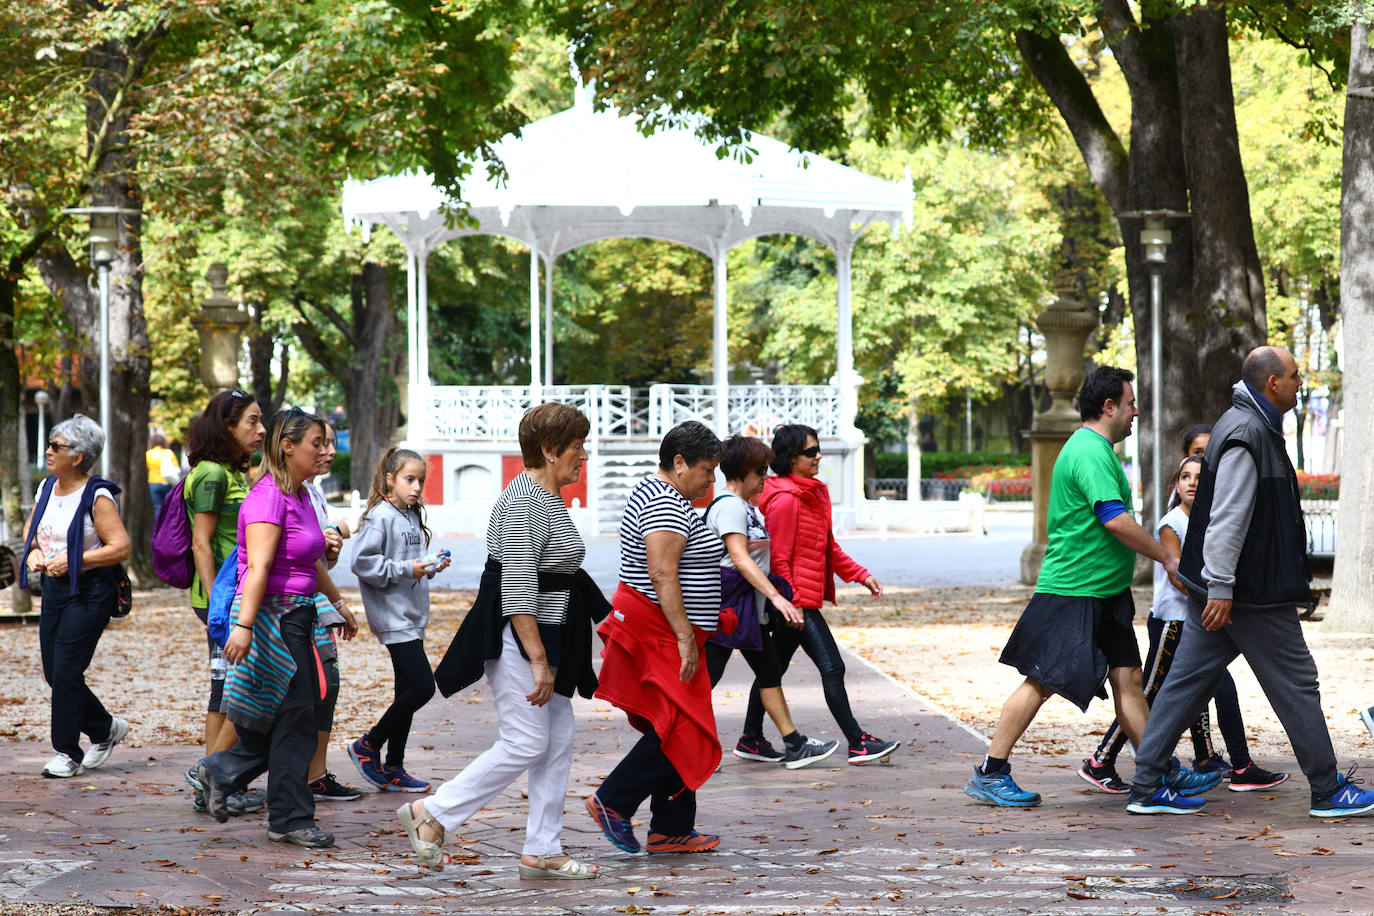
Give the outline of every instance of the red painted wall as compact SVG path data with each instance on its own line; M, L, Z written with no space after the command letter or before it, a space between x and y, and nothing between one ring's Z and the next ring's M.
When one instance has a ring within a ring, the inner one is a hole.
M426 505L441 505L444 500L444 463L442 455L429 455L425 457L427 468L423 496Z
M566 506L571 507L574 499L578 500L580 505L585 508L588 504L587 491L587 477L589 470L588 464L584 463L580 479L575 483L563 488L561 495ZM524 470L523 459L521 455L503 455L502 460L502 480L501 485L503 490L510 482Z

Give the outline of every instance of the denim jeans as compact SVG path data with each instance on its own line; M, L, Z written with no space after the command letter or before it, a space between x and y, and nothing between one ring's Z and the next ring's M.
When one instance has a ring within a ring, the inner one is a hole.
M830 712L850 745L857 743L863 733L853 715L844 682L845 668L843 659L821 611L817 609L804 609L805 626L800 630L780 625L776 630L775 637L781 671L785 674L798 647L802 648L816 665L821 678L823 692ZM757 683L751 688L743 731L745 735L762 735L764 712Z
M80 762L83 756L79 738L84 732L94 744L109 737L112 718L87 684L84 676L110 617L115 595L112 579L105 569L89 571L80 576L77 591L71 590L67 576L42 578L42 607L40 617L40 647L45 680L52 689L51 708L51 739L53 748Z

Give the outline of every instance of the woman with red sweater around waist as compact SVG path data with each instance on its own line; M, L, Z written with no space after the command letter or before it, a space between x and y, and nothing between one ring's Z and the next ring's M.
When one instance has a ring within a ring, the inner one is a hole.
M843 551L834 538L830 497L827 486L818 477L821 455L817 430L804 425L784 425L776 429L772 444L774 455L771 467L777 476L768 478L759 501L772 542L771 571L787 580L794 589L793 604L804 611L805 624L801 630L781 628L776 639L779 661L784 674L797 648L802 648L818 668L827 705L849 744L849 764L860 764L878 760L892 753L901 742L880 740L862 729L853 715L844 682L845 665L820 608L826 600L835 603L834 575L848 582L861 582L877 600L882 594L882 586L872 574ZM757 684L751 690L743 733L737 749L766 748L762 734L763 709Z

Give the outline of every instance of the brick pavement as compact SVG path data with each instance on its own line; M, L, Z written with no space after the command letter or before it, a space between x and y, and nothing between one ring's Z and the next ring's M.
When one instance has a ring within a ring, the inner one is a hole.
M1269 794L1213 792L1209 813L1200 817L1132 818L1119 799L1091 791L1072 773L1078 761L1058 756L1016 760L1017 779L1046 796L1042 809L1012 812L973 805L959 789L985 743L851 655L849 689L861 722L874 733L907 741L889 765L847 766L841 756L798 772L728 757L700 795L700 828L725 837L714 854L647 858L622 854L604 842L580 804L634 737L619 713L599 702L577 701L578 745L570 786L565 844L571 854L603 865L603 878L589 882L521 882L515 872L524 820L520 781L467 826L450 849L464 858L438 874L419 869L391 813L403 796L369 794L360 802L320 804L319 822L339 838L332 850L308 851L267 842L263 814L234 818L225 826L192 812L181 774L198 754L186 747L120 747L105 769L65 782L36 776L50 752L38 744L11 744L3 765L6 787L0 794L0 914L21 911L24 904L75 902L128 909L158 906L199 912L508 913L800 914L805 913L1369 913L1374 875L1366 849L1374 819L1327 825L1306 817L1306 784L1299 778ZM444 779L488 745L495 731L484 684L449 701L436 700L417 717L408 766L416 774ZM786 684L795 719L814 738L833 733L813 666L801 659ZM716 695L722 739L732 743L743 714L746 665L736 659ZM342 750L330 762L347 783L361 782Z

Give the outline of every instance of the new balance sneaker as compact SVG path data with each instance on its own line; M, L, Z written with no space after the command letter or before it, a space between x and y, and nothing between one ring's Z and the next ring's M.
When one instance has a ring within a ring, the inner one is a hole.
M979 766L975 766L971 777L964 787L964 792L979 802L996 806L1024 808L1038 806L1042 800L1039 794L1022 790L1011 777L1011 768L1009 763L1003 765L998 772L991 774L983 774Z
M714 848L720 844L721 836L704 834L693 831L687 835L671 837L651 832L648 836L645 846L646 852L651 855L662 854L700 853Z
M848 764L862 764L882 759L890 754L900 746L900 741L884 741L868 734L864 733L857 742L849 746L849 755Z
M41 774L45 777L54 778L68 778L82 775L85 771L83 765L69 755L62 753L57 753L44 767Z
M260 812L266 805L266 795L264 791L256 789L247 789L229 794L226 800L226 806L229 813L235 816Z
M383 764L381 768L386 781L384 785L380 786L384 791L397 791L409 793L420 793L427 792L431 786L430 782L415 778L405 770L403 766L391 766Z
M1361 710L1360 718L1366 729L1373 738L1374 736L1374 706Z
M1130 791L1130 787L1119 776L1113 765L1098 765L1089 757L1076 772L1082 779L1104 792L1111 794L1124 794Z
M103 765L109 758L114 747L123 740L131 728L128 722L114 715L112 719L109 735L105 740L92 745L83 756L82 765L86 770L96 769Z
M1231 765L1221 753L1214 753L1204 760L1194 759L1192 767L1195 773L1204 774L1216 772L1222 774L1223 779L1229 778L1233 770Z
M1251 791L1271 788L1285 782L1289 777L1289 773L1279 773L1267 770L1252 761L1241 769L1232 771L1229 789L1238 792Z
M387 785L389 780L384 766L378 757L377 750L367 743L366 736L363 736L348 745L348 753L363 778L376 789L384 789Z
M633 832L630 821L602 804L596 794L594 794L586 798L585 805L589 813L596 821L608 841L623 851L631 853L639 852L641 847Z
M355 788L339 783L333 773L327 772L319 778L308 782L314 798L318 801L348 801L360 799L363 793Z
M1129 813L1144 815L1169 814L1191 814L1200 812L1205 806L1207 799L1186 796L1168 785L1163 785L1149 794L1142 793L1132 788L1129 800L1126 808Z
M1204 793L1219 784L1224 778L1220 772L1198 773L1182 766L1176 756L1169 759L1169 768L1163 779L1163 785L1183 796L1189 797Z
M762 736L742 735L733 750L734 756L747 760L772 763L782 762L785 755L774 748L768 740Z
M1338 775L1337 789L1327 797L1320 798L1313 792L1312 805L1309 814L1314 817L1344 817L1364 814L1374 810L1374 791L1358 788L1363 780L1355 775L1356 767L1352 766L1346 775Z
M326 848L334 845L335 837L330 833L326 832L315 826L312 826L282 833L269 830L267 834L269 840L281 843L288 843L309 848Z
M789 769L796 769L803 768L827 758L832 755L839 746L839 742L834 740L823 743L808 738L805 742L795 748L788 748L784 754L784 766Z

